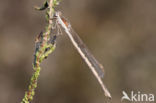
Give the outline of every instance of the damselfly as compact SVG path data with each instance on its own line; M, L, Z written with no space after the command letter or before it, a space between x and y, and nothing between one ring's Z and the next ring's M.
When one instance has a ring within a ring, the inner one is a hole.
M101 79L102 76L103 78L104 72L103 67L95 58L88 49L86 45L83 42L76 32L74 31L69 22L67 22L67 20L61 16L61 13L60 12L56 12L56 19L59 25L61 25L64 29L70 39L72 43L75 47L81 56L89 67L98 80L102 87L104 91L106 96L109 97L111 97L110 93L108 91L104 85Z

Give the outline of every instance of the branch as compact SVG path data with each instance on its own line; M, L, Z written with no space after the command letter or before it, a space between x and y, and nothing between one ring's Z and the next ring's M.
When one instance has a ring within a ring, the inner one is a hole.
M54 8L57 4L58 6L58 0L50 0L49 3L49 5L47 1L44 3L43 7L39 8L37 8L35 9L42 10L43 10L47 8L47 13L46 17L49 17L47 18L48 24L46 27L46 29L44 33L41 32L35 39L35 52L34 57L33 68L34 72L31 78L30 83L28 87L28 89L25 93L25 95L21 102L22 103L28 103L33 100L33 96L35 95L35 90L37 86L37 81L40 74L41 67L40 66L41 62L46 58L47 58L49 54L50 54L54 51L55 47L55 45L56 35L54 35L51 39L50 37L51 29L52 31L53 22L51 18L53 18L54 10Z

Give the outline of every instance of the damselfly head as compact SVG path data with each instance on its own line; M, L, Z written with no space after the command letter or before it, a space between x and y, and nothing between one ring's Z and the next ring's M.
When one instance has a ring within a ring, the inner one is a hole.
M64 18L66 17L63 17L61 12L59 11L55 13L56 17L59 17L63 22L67 28L70 28L71 26L67 19Z

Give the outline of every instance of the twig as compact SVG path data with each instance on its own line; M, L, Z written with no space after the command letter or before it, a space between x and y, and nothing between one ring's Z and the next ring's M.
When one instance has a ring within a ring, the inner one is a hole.
M35 41L35 50L33 66L34 72L31 78L30 83L28 87L28 91L25 92L25 95L21 102L22 103L28 103L33 100L33 97L35 93L35 90L37 86L37 81L40 74L41 67L40 66L41 62L46 58L47 58L47 56L53 52L55 48L55 42L56 36L53 36L52 40L50 37L50 34L52 29L53 23L52 19L49 18L53 18L54 10L54 8L57 4L58 6L58 0L49 0L49 6L47 1L46 1L43 7L39 8L37 8L35 9L42 10L43 10L47 8L48 9L47 11L47 15L48 19L47 17L48 25L47 24L46 29L44 33L41 32L36 38Z

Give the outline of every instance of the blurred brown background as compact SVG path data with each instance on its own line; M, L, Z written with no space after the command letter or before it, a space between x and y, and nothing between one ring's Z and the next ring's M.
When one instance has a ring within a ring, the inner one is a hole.
M58 8L70 21L73 27L77 32L95 56L105 67L105 76L103 80L113 97L112 102L115 103L121 103L122 92L123 90L130 94L132 90L136 92L140 91L147 94L151 93L156 94L156 16L156 0L62 0L62 1ZM23 97L29 83L30 78L33 72L32 67L34 48L34 37L43 30L46 24L45 17L44 19L45 12L35 11L33 7L36 6L40 6L45 0L0 0L0 103L19 103ZM100 86L92 73L76 51L66 35L64 34L57 39L57 48L42 64L42 69L33 103L104 103L105 99L103 92Z

